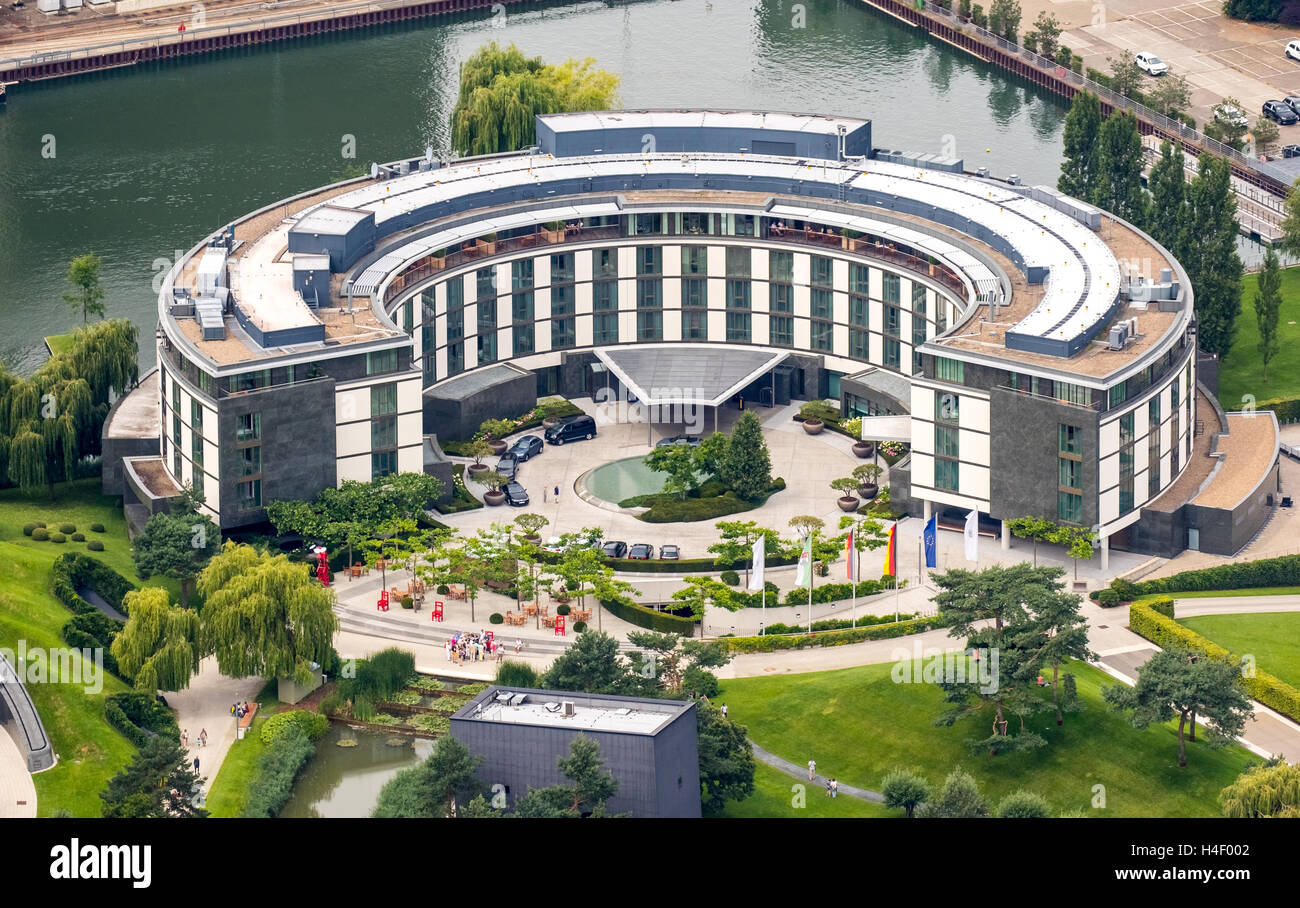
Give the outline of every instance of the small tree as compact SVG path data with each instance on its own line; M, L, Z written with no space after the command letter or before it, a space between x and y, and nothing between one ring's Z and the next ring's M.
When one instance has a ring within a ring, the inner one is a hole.
M1291 256L1300 256L1300 176L1292 185L1288 194L1283 202L1284 216L1280 224L1282 236L1275 246Z
M859 465L852 472L852 476L859 485L866 486L875 486L884 469L877 464L871 463Z
M157 586L128 592L123 600L129 616L125 626L113 640L110 649L122 672L134 679L136 690L149 693L187 689L191 678L200 670L200 621L196 611L170 604L165 590Z
M995 810L995 815L1000 818L1021 818L1038 819L1051 817L1051 810L1046 800L1041 796L1032 792L1019 790L1004 797L998 804Z
M1058 527L1048 536L1049 540L1063 545L1074 562L1074 580L1078 581L1078 563L1080 559L1091 560L1097 539L1096 534L1090 529L1075 527Z
M754 521L720 521L715 525L720 537L718 542L708 546L707 551L715 555L715 565L722 569L730 569L738 562L745 561L745 585L748 586L753 546L760 536L765 538L765 551L769 554L775 554L779 551L780 539L777 531L761 527Z
M492 418L482 422L479 431L486 439L501 441L515 429L515 424L509 420L497 418Z
M727 443L725 454L721 464L720 477L738 497L749 500L754 498L766 491L772 482L770 457L767 445L762 435L761 423L752 410L746 410L741 415Z
M1222 790L1218 798L1224 816L1231 818L1300 818L1300 765L1289 764L1283 761L1249 766L1233 783Z
M917 772L900 767L892 770L883 777L882 784L882 793L886 807L903 809L907 818L913 818L916 808L923 804L931 795L931 788L929 782Z
M181 607L188 607L191 590L195 580L208 562L217 552L221 543L221 534L215 523L208 517L193 510L194 500L191 487L187 486L187 491L169 514L156 514L147 522L143 531L133 542L132 553L138 574L142 580L159 573L180 580Z
M104 803L103 817L113 819L160 818L202 818L208 816L208 811L194 804L194 796L199 790L201 779L192 769L189 757L176 738L169 734L152 737L134 756L130 764L112 778L100 796Z
M1167 74L1156 81L1155 85L1146 92L1146 99L1149 106L1159 110L1165 117L1176 111L1186 111L1190 105L1191 89L1185 77L1181 75Z
M716 813L722 810L728 800L741 801L754 793L755 761L746 728L733 722L707 700L697 700L698 757L703 807L706 812Z
M854 498L854 492L859 488L859 480L851 476L834 479L828 484L832 489L840 493L840 496L846 498Z
M674 444L655 448L643 459L643 463L652 471L667 474L662 489L664 494L674 494L679 496L680 500L685 500L688 493L698 485L693 454L691 446Z
M1060 20L1055 15L1042 10L1034 21L1034 32L1041 55L1050 59L1055 58L1062 29Z
M1110 87L1116 93L1129 98L1135 98L1142 81L1142 75L1136 64L1136 58L1132 50L1124 49L1117 58L1113 57L1106 57L1111 70Z
M1257 289L1254 298L1254 303L1259 339L1257 348L1263 371L1263 381L1267 383L1267 370L1268 364L1278 351L1278 328L1281 299L1281 277L1278 257L1271 245L1266 252L1263 268L1258 277Z
M476 481L487 487L488 490L492 492L500 491L502 487L509 483L511 480L502 474L494 470L487 470L481 472L475 477Z
M1198 714L1214 723L1205 725L1205 742L1212 747L1222 747L1241 734L1254 709L1243 689L1239 666L1184 650L1166 649L1155 654L1139 671L1137 685L1132 688L1120 685L1103 688L1103 696L1115 709L1129 713L1134 727L1143 728L1178 717L1178 766L1187 766L1186 745L1189 719L1193 738L1195 733L1195 718Z
M484 758L472 755L464 745L450 734L438 739L430 756L417 766L403 770L384 785L372 816L379 818L439 818L456 816L458 803L467 802L482 791L483 787L475 778L475 773Z
M1026 516L1007 521L1007 527L1015 537L1031 539L1033 543L1033 566L1036 567L1037 545L1039 541L1050 541L1058 528L1052 521L1033 516Z
M1278 124L1261 114L1256 120L1252 133L1257 151L1264 152L1271 145L1278 140L1280 133Z
M102 261L98 255L88 253L74 258L68 268L66 280L71 289L63 295L64 300L72 306L74 313L79 311L83 318L83 325L88 323L89 316L94 315L102 318L105 314L105 307L103 303L104 292L100 280L100 269Z
M925 817L940 818L966 818L987 817L989 813L988 806L974 778L958 766L948 776L935 797L927 802L921 814Z
M800 417L807 421L815 420L825 422L839 417L839 410L820 399L803 404L798 411Z
M469 443L467 450L468 455L472 458L476 466L481 465L482 459L492 454L493 450L492 445L484 438L477 438Z

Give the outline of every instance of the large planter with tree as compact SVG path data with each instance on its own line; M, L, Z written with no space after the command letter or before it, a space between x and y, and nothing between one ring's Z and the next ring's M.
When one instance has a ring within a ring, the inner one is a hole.
M514 428L514 424L504 419L488 419L481 424L480 431L489 445L492 453L499 456L507 450L509 446L504 439Z
M859 499L853 494L858 486L858 480L853 477L845 477L834 480L830 483L831 488L841 493L836 502L842 511L851 513L857 510L860 504Z
M853 443L852 450L854 455L861 459L865 459L871 457L876 447L872 441L860 440Z
M859 496L864 500L871 500L877 496L879 489L877 482L883 470L879 465L873 463L862 465L854 469L852 476L858 484L857 491Z
M800 409L798 415L802 420L804 431L811 435L819 434L823 431L826 420L837 417L839 411L822 401L812 401L803 405Z
M476 476L476 480L488 487L483 499L486 506L499 506L505 503L506 495L501 489L508 481L507 477L493 470L487 470Z
M477 477L489 469L487 465L482 463L482 458L487 456L493 452L493 447L489 442L483 439L476 439L470 444L468 452L474 462L468 468L469 475Z

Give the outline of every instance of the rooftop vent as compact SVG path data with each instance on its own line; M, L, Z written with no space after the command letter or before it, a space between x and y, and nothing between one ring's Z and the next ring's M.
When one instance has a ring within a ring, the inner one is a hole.
M576 711L574 701L563 701L561 705L561 715L567 718L575 717Z

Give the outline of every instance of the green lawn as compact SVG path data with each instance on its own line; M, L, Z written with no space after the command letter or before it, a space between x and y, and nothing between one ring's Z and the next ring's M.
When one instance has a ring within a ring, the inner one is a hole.
M1257 281L1257 274L1244 274L1241 312L1236 323L1237 329L1233 345L1228 355L1221 363L1219 401L1226 411L1242 410L1244 395L1253 395L1257 401L1300 397L1300 266L1281 270L1281 302L1278 330L1278 350L1268 366L1268 383L1264 382L1257 349L1259 340L1254 304Z
M1300 613L1257 613L1252 614L1214 615L1177 619L1180 623L1236 654L1255 656L1257 669L1267 672L1296 687L1300 687Z
M1200 743L1189 745L1188 767L1178 769L1175 723L1140 731L1100 700L1100 686L1119 682L1086 665L1074 666L1084 711L1068 715L1059 729L1052 714L1042 713L1026 720L1027 726L1047 739L1048 745L1035 751L991 757L969 751L965 739L987 736L990 719L982 714L966 718L949 728L933 726L933 719L943 710L942 693L934 684L894 684L888 664L817 673L726 680L721 699L758 745L799 765L816 758L820 774L833 773L844 783L879 792L882 776L897 765L916 767L937 786L957 763L974 775L991 804L1021 787L1045 796L1056 812L1083 809L1089 815L1141 817L1218 816L1216 797L1253 757L1237 745L1216 752ZM1105 785L1106 808L1093 810L1094 785Z
M68 352L71 348L75 339L75 334L70 332L66 334L54 335L46 336L44 339L52 355L61 355Z
M0 492L0 634L0 646L15 648L20 639L29 647L55 648L65 646L59 630L72 615L49 591L53 558L65 551L86 551L84 543L37 542L23 535L20 528L28 521L42 520L49 524L71 522L90 539L101 539L106 551L92 554L136 582L122 515L114 500L99 494L100 481L93 479L58 485L53 503L43 496L27 497L12 489ZM83 687L64 684L29 685L29 689L60 760L54 768L34 776L40 814L47 817L63 809L77 816L100 816L99 792L113 775L129 762L136 749L103 719L103 696L128 689L119 679L105 675L102 692L88 695ZM103 523L106 533L89 532L90 523ZM176 595L176 581L166 580L163 585Z
M1191 591L1179 592L1157 595L1167 595L1175 599L1188 598L1207 598L1286 595L1295 595L1300 594L1300 587L1269 587L1265 588L1255 588L1212 591ZM1154 598L1150 596L1140 597L1144 600Z
M233 743L215 779L210 786L206 806L212 817L227 818L239 817L246 803L248 786L258 770L259 761L265 748L261 740L261 729L265 716L259 713L243 740L238 740Z
M727 818L855 818L902 817L902 810L890 810L878 804L857 799L842 793L835 799L828 798L822 786L808 784L766 764L756 761L755 792L742 802L728 801L724 811L716 816ZM793 790L798 785L802 791Z

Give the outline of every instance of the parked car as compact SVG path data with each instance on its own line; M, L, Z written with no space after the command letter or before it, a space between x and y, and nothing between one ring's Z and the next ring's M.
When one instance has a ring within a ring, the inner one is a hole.
M518 507L527 506L530 502L529 497L524 487L517 482L513 481L505 486L503 490L506 496L506 500L509 505Z
M631 546L627 556L629 559L648 560L654 558L655 547L649 544L639 543Z
M1300 38L1289 41L1285 48L1285 55L1289 58L1296 60L1300 60Z
M1169 68L1167 64L1154 54L1149 52L1140 52L1135 56L1136 66L1154 77L1167 73Z
M561 445L568 441L594 438L597 432L594 418L588 415L576 415L563 418L544 432L546 442L555 445Z
M1249 127L1249 122L1244 112L1231 105L1220 104L1213 108L1213 115L1215 120L1221 123L1245 129Z
M607 557L612 558L621 558L626 556L628 549L627 543L620 541L605 541L601 547Z
M1280 100L1270 100L1265 102L1262 108L1263 115L1275 121L1281 125L1293 125L1300 121L1300 117L1290 105Z
M1284 103L1299 114L1300 114L1300 96L1289 96L1283 99Z
M660 547L659 556L660 560L679 560L680 556L679 546L668 544Z
M1285 145L1281 150L1282 157L1287 158L1300 157L1300 145L1297 144Z
M526 435L519 438L510 449L508 453L513 454L520 462L524 462L543 451L544 447L542 438L535 435Z
M495 470L503 476L512 479L516 476L518 467L518 459L513 453L508 451L499 458L496 465Z
M677 445L699 446L702 437L684 434L669 437L665 437L656 443L656 448Z

